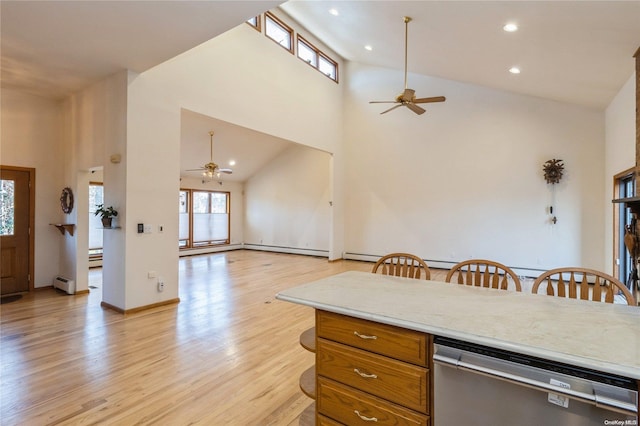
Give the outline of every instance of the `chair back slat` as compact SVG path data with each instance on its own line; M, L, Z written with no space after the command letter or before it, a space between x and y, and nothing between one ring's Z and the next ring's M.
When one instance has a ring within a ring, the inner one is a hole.
M539 294L539 288L543 285L544 291L547 295L576 299L600 302L613 303L617 294L622 295L628 305L636 305L636 301L631 293L624 284L611 275L592 269L576 267L567 267L563 268L558 268L547 271L542 274L533 282L532 293ZM552 290L555 284L556 291ZM564 278L568 276L568 281Z
M605 295L605 300L603 300L607 303L613 303L614 299L614 293L613 286L609 286L606 290Z
M484 265L484 276L483 287L488 288L496 288L492 286L494 282L493 278L494 274L490 271L490 269L488 265ZM483 266L482 265L478 265L478 269L479 269Z
M507 290L508 288L508 280L506 275L504 276L503 276L500 282L500 286L495 288L498 288L503 290ZM496 276L498 276L497 273Z
M551 296L555 295L554 289L552 284L551 280L548 280L547 282L546 289L546 293ZM564 287L559 285L558 284L558 291L561 291L559 290L561 287L563 292L564 291Z
M596 300L601 300L602 298L602 290L603 286L601 284L600 279L602 279L598 276L596 276L593 288L593 299ZM605 290L606 292L606 287Z
M460 283L460 279L459 281L459 285L460 284L470 283L470 285L474 285L474 274L472 270L470 268L466 273L466 279L463 279Z
M573 273L571 273L568 285L568 297L571 298L577 298L577 290L575 281ZM563 289L564 287L564 281L561 281L562 285ZM560 287L560 283L559 282L558 287Z
M478 287L482 286L482 276L479 270L479 268L477 268L474 270L473 277L473 285Z
M580 296L581 300L588 300L590 299L589 294L589 285L588 281L587 276L588 275L584 274L580 285Z
M498 271L493 271L495 272L491 274L491 282L490 287L496 289L501 289L501 284L500 275L496 272Z
M445 279L446 282L457 282L457 284L471 286L506 290L512 282L516 291L521 291L521 284L519 279L515 273L508 267L500 263L489 260L479 259L474 259L461 262L453 266L448 273Z

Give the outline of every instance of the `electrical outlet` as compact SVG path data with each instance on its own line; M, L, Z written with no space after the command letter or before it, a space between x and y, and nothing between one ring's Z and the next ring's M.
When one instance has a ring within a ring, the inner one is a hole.
M158 292L163 292L164 290L164 282L162 277L161 276L158 280L157 287Z

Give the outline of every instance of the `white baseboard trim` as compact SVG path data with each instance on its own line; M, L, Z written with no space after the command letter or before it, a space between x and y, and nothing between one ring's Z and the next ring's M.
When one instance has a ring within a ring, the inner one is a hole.
M179 257L183 257L187 256L204 254L222 252L235 250L239 250L245 248L243 244L234 244L219 246L207 247L191 249L179 250Z
M329 250L299 248L258 244L247 244L240 243L228 245L209 247L195 249L179 250L180 257L245 249L251 250L314 256L328 258L329 254ZM345 252L341 258L348 260L366 261L375 263L383 255ZM539 269L508 266L520 277L536 278L545 270ZM446 261L430 259L424 259L429 267L439 269L449 269L459 261ZM89 261L89 267L98 267L102 266L102 260Z
M282 253L295 254L315 256L320 257L324 257L328 258L329 254L329 250L313 249L306 249L300 248L279 246L256 244L244 244L243 248L245 249L261 251L265 251Z

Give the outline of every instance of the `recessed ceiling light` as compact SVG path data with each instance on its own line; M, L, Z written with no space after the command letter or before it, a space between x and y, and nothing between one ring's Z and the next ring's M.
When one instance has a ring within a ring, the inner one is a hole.
M368 51L372 51L373 49L371 45L365 45L364 48Z
M329 13L334 16L338 16L339 14L338 10L334 8L330 9L329 8Z
M520 74L521 70L517 67L511 67L509 70L510 73L515 74Z
M503 26L503 30L507 32L514 32L518 30L518 25L514 23L507 23L507 24Z
M236 161L234 160L230 160L229 163L230 166L234 166L236 163Z

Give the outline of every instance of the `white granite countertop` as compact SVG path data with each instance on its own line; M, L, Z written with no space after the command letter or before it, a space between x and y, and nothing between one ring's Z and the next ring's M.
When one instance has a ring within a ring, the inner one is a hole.
M391 325L457 339L620 375L640 380L640 307L584 301L509 291L478 288L440 282L409 279L355 271L350 271L288 289L278 294L277 299Z

